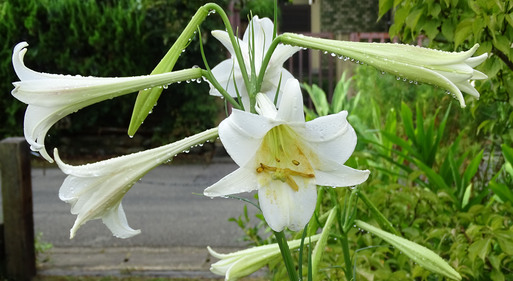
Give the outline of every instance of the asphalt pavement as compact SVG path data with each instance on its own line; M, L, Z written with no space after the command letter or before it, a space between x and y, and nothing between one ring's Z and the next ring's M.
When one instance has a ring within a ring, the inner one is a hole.
M159 166L144 176L125 196L122 202L130 226L135 229L141 229L141 234L128 239L120 239L113 236L105 225L99 220L90 221L79 229L74 239L69 240L69 231L76 217L70 213L70 205L58 200L58 191L66 175L56 168L33 168L32 176L35 232L40 233L42 242L53 244L52 249L39 257L40 274L53 275L111 275L136 274L178 277L214 277L207 268L216 260L210 258L206 249L206 245L225 253L244 248L246 244L241 238L244 232L233 222L227 221L231 217L241 216L245 202L233 199L217 198L212 199L201 195L205 188L237 168L229 157L214 157L209 164L175 164ZM256 212L255 207L247 206L252 217ZM247 193L241 195L251 199L253 194ZM254 223L259 223L255 217Z

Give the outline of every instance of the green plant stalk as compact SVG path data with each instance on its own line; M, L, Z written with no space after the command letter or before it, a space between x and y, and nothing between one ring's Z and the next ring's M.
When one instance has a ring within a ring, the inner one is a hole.
M248 76L247 71L241 51L239 47L238 41L235 37L231 25L227 16L223 9L218 5L214 3L207 3L199 9L204 8L208 11L212 10L216 11L221 18L225 26L226 30L228 34L234 50L237 61L241 70L242 76L248 93L252 93L251 90L250 81Z
M394 234L400 237L400 233L393 227L392 223L385 218L385 217L369 199L366 194L362 191L359 191L359 198L365 203L380 225L385 228L392 232Z
M219 90L219 91L226 100L227 101L236 109L242 110L242 108L237 101L226 92L218 82L212 74L211 72L203 70L202 72L203 76L207 78L212 85L217 89Z
M340 242L342 247L344 259L345 267L345 269L346 279L350 281L353 275L351 259L350 255L348 238L346 233L341 233L341 237Z
M287 241L283 232L283 231L279 232L273 231L280 249L281 254L287 270L289 278L289 280L294 281L299 281L298 277L292 257L288 245Z
M201 36L201 32L199 28L198 27L198 31L200 43L200 47L201 55L205 65L206 69L206 71L202 71L203 76L207 78L211 83L221 94L227 101L231 103L234 108L241 110L243 110L242 106L234 100L218 82L216 78L212 75L211 69L205 56Z
M163 73L171 71L182 52L190 42L191 37L193 37L198 27L206 18L212 10L217 12L220 16L226 28L235 51L236 57L241 69L243 77L248 88L249 81L243 59L239 48L236 48L237 44L230 23L226 14L220 6L214 3L207 3L198 9L196 13L167 53L151 73L150 75ZM140 91L137 97L128 130L128 135L134 135L157 101L162 92L163 88L153 88Z
M339 239L343 252L345 268L346 280L348 276L352 277L353 275L351 258L349 248L349 244L347 235L344 231L343 225L344 227L345 222L341 221L345 218L345 214L347 211L347 207L344 203L344 210L340 210L343 208L337 208L336 211L338 225L338 229L340 233L340 239ZM337 197L334 189L330 189L330 193L332 202L336 206L340 205L336 199ZM345 197L347 197L347 193L346 191Z

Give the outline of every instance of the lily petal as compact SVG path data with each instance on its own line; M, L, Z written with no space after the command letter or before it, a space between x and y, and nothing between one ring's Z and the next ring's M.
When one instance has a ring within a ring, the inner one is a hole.
M303 108L303 101L302 96L297 94L301 92L299 81L295 79L290 79L286 81L283 91L283 94L281 99L280 104L276 118L278 120L282 120L287 121L291 123L304 123L305 121L304 113Z
M357 139L356 133L347 121L347 111L343 111L336 114L319 117L307 123L301 136L303 138L308 142L314 151L324 159L333 162L343 163L347 161L356 147Z
M244 166L248 161L252 159L261 142L263 137L274 125L266 117L249 113L244 111L234 110L228 119L223 120L219 126L220 138L227 152L239 166Z
M315 184L304 184L302 180L296 182L299 184L299 191L292 190L286 183L282 182L272 185L262 186L258 192L260 205L264 216L269 226L275 231L280 232L286 227L293 231L300 231L310 219L315 209L317 193Z
M355 169L342 165L332 165L332 170L328 171L320 170L316 170L315 174L316 178L316 183L319 185L337 187L354 186L362 183L367 180L370 173L370 170L359 170Z
M256 175L255 175L254 171L249 170L246 168L240 168L224 177L220 180L214 184L210 186L204 190L204 196L215 197L230 195L239 193L244 192L249 192L254 190L258 187Z

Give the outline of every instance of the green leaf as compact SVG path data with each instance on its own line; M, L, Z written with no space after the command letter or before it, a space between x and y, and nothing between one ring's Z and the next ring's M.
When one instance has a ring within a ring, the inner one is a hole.
M362 221L355 220L356 225L361 228L377 236L392 245L410 258L415 262L424 268L432 272L440 274L452 279L461 280L460 274L453 269L450 265L434 252L423 246L403 238L384 231Z
M501 35L497 35L493 41L493 46L505 54L508 55L511 49L511 43L509 39L505 36Z
M513 205L513 193L510 188L506 185L501 183L498 183L494 181L490 181L488 185L489 188L504 202L511 202Z
M466 185L470 183L472 179L478 170L480 162L481 162L483 156L484 150L481 150L479 154L474 157L467 167L463 175L464 184Z
M513 27L513 13L512 13L505 15L505 18L507 22L508 22L511 27Z
M380 20L383 15L387 13L392 7L394 0L379 0L379 6L378 21Z
M462 43L469 38L470 34L472 33L473 29L472 30L474 18L468 18L463 20L457 25L457 26L455 30L454 43L456 48Z
M314 83L311 87L305 83L301 86L306 90L310 97L312 101L319 116L324 116L328 114L329 110L329 104L327 100L325 92L315 84Z
M403 123L405 132L409 139L415 143L416 140L414 131L413 120L413 115L411 110L406 103L402 102L401 107L401 113L400 113Z
M462 208L465 208L468 204L470 197L472 189L472 184L469 184L465 190L462 200L461 205Z
M351 77L347 79L346 78L346 71L344 71L338 83L337 84L333 93L331 105L332 111L331 113L337 113L343 110L344 102L346 101L347 95L352 78Z
M501 146L503 155L506 161L507 161L512 164L513 164L513 148L510 147L505 144L502 144Z
M487 255L490 250L491 244L491 239L492 238L488 237L486 238L477 240L470 245L468 250L471 261L474 261L476 257L478 257L484 262Z
M413 30L415 30L418 22L423 15L424 9L422 8L418 9L413 10L415 11L410 12L405 21L406 22L406 26L410 27Z
M336 208L333 208L329 213L327 220L320 237L312 253L312 258L311 262L312 266L312 272L315 280L317 280L316 276L317 276L319 265L322 259L323 254L325 250L330 231L330 229L334 222L336 217Z
M438 35L439 31L440 22L436 20L428 20L423 26L422 28L425 32L428 37L428 38L433 39Z
M449 19L447 20L445 20L442 25L442 33L445 38L449 41L453 41L454 39L454 34L455 26L453 22Z
M503 252L510 256L513 255L513 232L509 230L495 230L493 233L497 239L497 241Z
M430 10L429 12L430 14L433 18L437 18L440 13L441 9L440 5L438 3L434 3L434 5Z

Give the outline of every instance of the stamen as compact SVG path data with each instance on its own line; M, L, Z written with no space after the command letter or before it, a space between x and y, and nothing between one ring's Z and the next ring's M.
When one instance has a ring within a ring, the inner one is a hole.
M292 163L296 166L297 166L301 163L300 162L296 160L292 160Z
M307 178L312 178L316 176L312 173L306 173L297 171L287 168L279 168L270 166L260 163L260 166L255 170L259 173L266 171L273 172L270 177L274 180L279 180L288 184L294 191L298 191L299 187L292 177L293 176L299 176ZM299 162L295 160L293 160L293 164L296 161L299 166Z
M286 179L286 183L295 191L297 192L299 188L295 181L293 180L291 176L287 175Z

